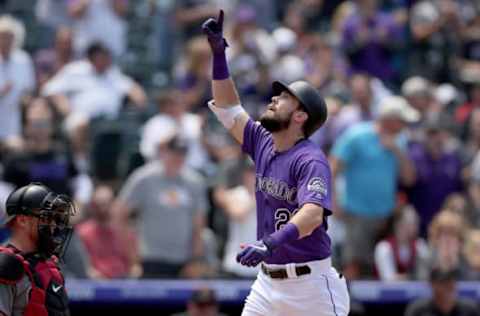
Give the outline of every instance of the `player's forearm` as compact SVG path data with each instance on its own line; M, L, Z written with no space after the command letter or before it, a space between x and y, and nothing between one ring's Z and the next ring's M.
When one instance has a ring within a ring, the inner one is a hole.
M309 235L318 227L323 223L324 213L323 208L318 205L311 203L307 203L294 215L290 221L292 223L296 226L299 232L299 238L305 237Z
M301 208L285 226L263 239L264 244L273 252L279 247L309 235L318 227L323 223L323 208L313 203L307 203Z
M212 94L215 101L215 106L225 108L240 104L240 100L236 89L233 81L230 77L223 80L212 80Z

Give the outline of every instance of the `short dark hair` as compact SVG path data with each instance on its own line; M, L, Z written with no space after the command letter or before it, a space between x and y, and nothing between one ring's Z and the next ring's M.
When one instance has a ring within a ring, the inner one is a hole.
M436 266L434 266L430 271L430 273L429 278L430 282L440 282L451 281L455 281L458 279L459 275L458 276L459 272L457 269L446 269Z
M86 54L87 58L91 60L96 54L101 53L105 54L110 55L110 51L102 42L98 41L91 43L88 47L86 51Z
M178 136L174 136L172 139L167 142L167 148L172 151L182 153L186 153L188 150L188 144L186 140Z
M215 291L211 289L207 288L202 288L194 291L190 299L190 302L197 304L206 305L217 305L217 299Z

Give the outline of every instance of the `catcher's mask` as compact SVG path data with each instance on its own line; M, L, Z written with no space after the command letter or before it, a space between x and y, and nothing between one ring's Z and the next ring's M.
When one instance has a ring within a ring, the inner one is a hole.
M72 230L70 223L70 217L76 213L75 207L69 196L57 194L41 183L31 183L12 192L7 199L6 206L7 216L7 222L17 215L24 215L37 217L39 219L38 230L38 252L48 257L52 255L62 257L68 245L71 236Z

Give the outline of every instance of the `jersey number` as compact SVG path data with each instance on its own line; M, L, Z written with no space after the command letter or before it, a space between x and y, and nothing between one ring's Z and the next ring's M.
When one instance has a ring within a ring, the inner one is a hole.
M291 220L289 219L298 212L298 209L296 209L292 212L286 208L280 208L275 211L274 217L275 215L275 230L277 231L279 230Z

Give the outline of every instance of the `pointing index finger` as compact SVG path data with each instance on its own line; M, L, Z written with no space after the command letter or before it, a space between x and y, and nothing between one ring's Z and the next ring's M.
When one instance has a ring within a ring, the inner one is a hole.
M224 11L222 10L220 10L219 15L217 21L218 24L221 28L223 25L224 15Z

